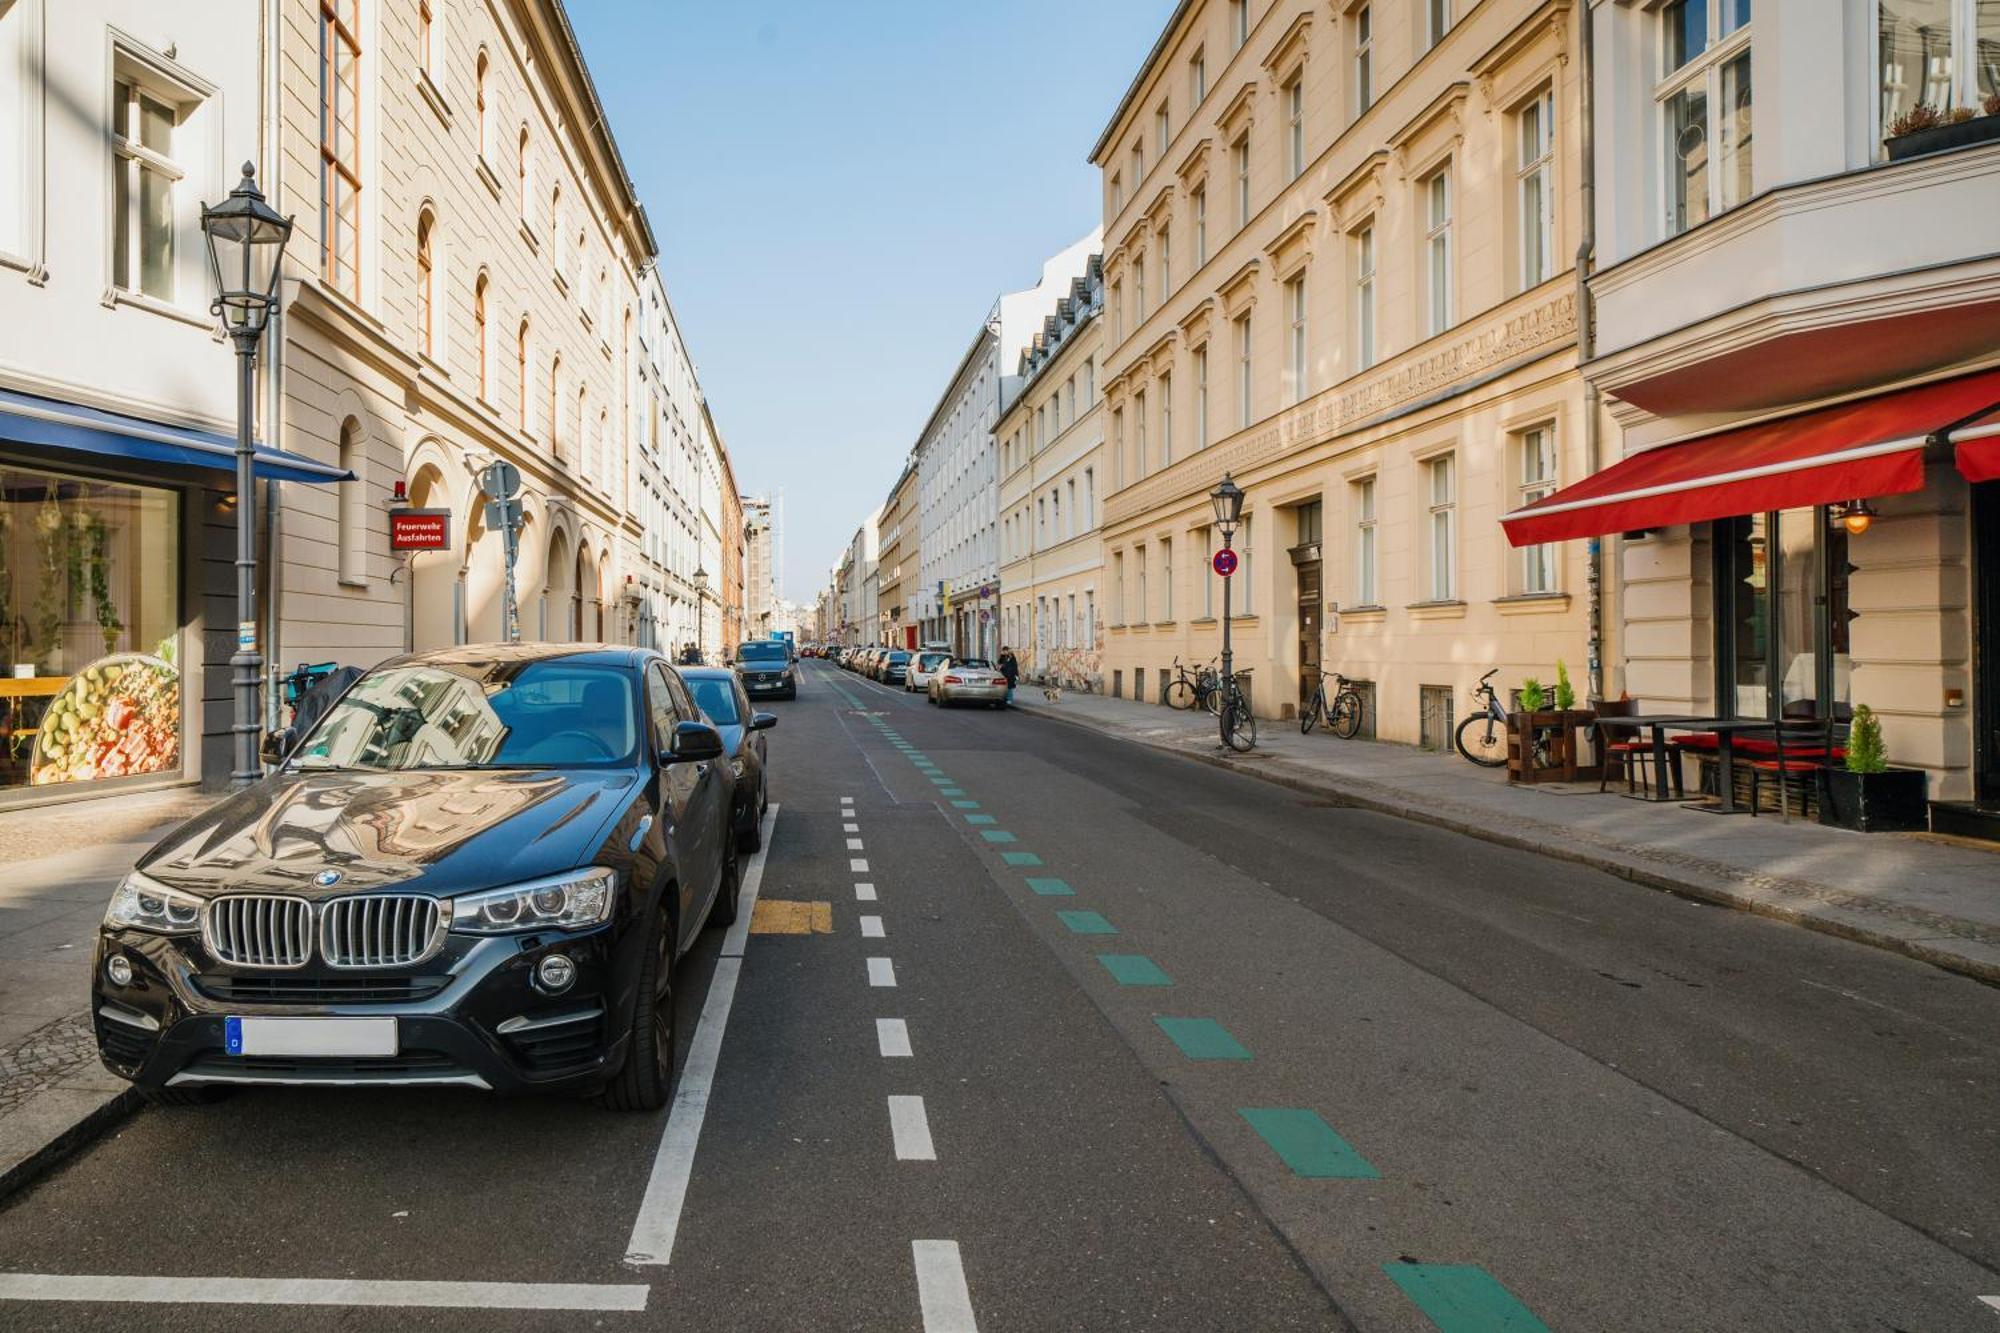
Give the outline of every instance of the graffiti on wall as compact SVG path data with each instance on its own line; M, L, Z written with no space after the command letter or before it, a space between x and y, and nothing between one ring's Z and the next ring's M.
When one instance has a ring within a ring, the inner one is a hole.
M1064 688L1088 692L1097 692L1101 687L1101 652L1096 647L1072 647L1049 648L1042 656L1046 659L1046 665L1039 677L1043 682L1059 685Z

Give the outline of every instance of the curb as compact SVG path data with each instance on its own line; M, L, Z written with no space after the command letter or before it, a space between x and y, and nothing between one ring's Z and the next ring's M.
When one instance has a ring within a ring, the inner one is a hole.
M1989 985L2000 985L2000 953L1989 960L1949 946L1948 937L1935 932L1917 938L1848 918L1772 900L1739 887L1685 876L1581 847L1555 844L1433 810L1413 801L1372 794L1278 758L1253 764L1222 753L1209 753L1131 735L1093 720L1033 706L1016 710L1027 716L1059 722L1317 797L1476 838L1481 841L1591 868L1642 886L1687 899L1743 911L1903 955ZM1911 930L1926 929L1919 922L1902 920Z
M137 1088L128 1087L111 1096L27 1156L0 1172L0 1207L17 1195L24 1192L59 1165L127 1119L145 1103Z

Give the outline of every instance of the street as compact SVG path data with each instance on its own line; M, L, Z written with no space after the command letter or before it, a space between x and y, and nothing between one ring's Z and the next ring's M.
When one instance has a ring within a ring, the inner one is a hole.
M1986 1330L2000 1289L2000 994L1974 981L1855 943L1653 892L1591 870L1322 801L1043 718L983 710L945 711L815 661L773 736L767 850L746 867L758 912L705 937L678 983L679 1095L670 1113L622 1118L579 1103L446 1092L256 1091L197 1109L146 1110L0 1210L0 1328L483 1328L921 1329Z

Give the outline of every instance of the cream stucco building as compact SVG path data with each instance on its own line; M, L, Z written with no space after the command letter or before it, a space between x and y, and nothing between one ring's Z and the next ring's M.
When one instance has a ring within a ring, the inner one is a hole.
M1234 649L1260 714L1289 715L1323 666L1365 683L1370 729L1384 738L1448 745L1450 720L1487 667L1513 684L1566 663L1582 688L1589 654L1589 559L1581 541L1516 553L1503 540L1498 515L1589 470L1594 427L1577 367L1574 258L1580 230L1576 6L1493 0L1474 5L1191 0L1178 6L1091 155L1105 182L1106 635L1102 666L1112 693L1157 701L1174 660L1209 660L1221 646L1208 493L1227 472L1247 491L1234 592Z

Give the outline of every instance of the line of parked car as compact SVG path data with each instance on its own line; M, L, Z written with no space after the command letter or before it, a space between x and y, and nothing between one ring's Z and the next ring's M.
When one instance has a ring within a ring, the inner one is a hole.
M912 650L876 645L830 648L822 654L843 668L887 685L901 686L907 692L923 692L932 705L947 707L959 704L982 704L989 707L1005 706L1007 691L1005 679L992 662L982 657L956 656L947 649L932 645Z

